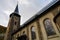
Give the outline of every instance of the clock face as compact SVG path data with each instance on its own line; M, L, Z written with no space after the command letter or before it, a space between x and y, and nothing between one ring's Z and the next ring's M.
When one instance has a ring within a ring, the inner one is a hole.
M21 21L19 21L19 17L16 17L15 15L14 20L15 24L17 24Z
M15 16L14 19L14 20L18 21L19 19L19 18Z

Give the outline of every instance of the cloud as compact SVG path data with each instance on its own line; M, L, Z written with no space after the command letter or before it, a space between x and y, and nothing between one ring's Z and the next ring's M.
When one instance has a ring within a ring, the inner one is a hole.
M5 10L4 13L8 16L14 11Z
M8 22L8 17L5 13L1 13L0 16L0 25L7 26Z
M53 0L5 0L0 0L0 10L1 8L0 13L1 13L0 18L0 24L7 26L9 19L9 15L14 11L17 4L17 1L18 1L19 11L20 16L21 14L21 24L22 24L34 15L39 11L45 6L49 4L47 3L49 3ZM1 15L2 15L2 16L1 17Z
M13 0L15 1L9 0L0 0L0 25L8 26L6 25L8 25L9 17L9 16L14 9L15 8L16 4L13 3L17 1Z
M20 5L29 5L30 4L28 0L19 0Z
M25 21L26 23L26 19L27 20L37 13L39 11L44 7L49 4L52 0L46 0L48 1L44 0L19 0L19 7L20 11L19 9L20 13L21 17L22 15L21 19L22 17L21 22L22 25Z

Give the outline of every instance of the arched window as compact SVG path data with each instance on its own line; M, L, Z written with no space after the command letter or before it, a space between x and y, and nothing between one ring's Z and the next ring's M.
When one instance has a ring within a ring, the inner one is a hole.
M45 19L44 21L44 25L48 36L55 35L56 34L52 24L50 19Z
M23 34L25 34L25 31L23 31Z
M60 12L54 17L54 21L57 27L57 28L59 31L60 33Z
M32 40L35 40L36 38L35 28L33 26L31 29L31 34Z

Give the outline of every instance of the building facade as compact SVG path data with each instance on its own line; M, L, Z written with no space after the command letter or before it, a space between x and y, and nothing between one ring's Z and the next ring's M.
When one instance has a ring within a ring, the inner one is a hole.
M10 19L8 25L5 38L3 39L6 40L60 40L60 1L56 1L55 3L52 3L44 8L40 11L34 16L31 18L26 22L22 25L20 27L20 14L19 16L18 11L16 11L10 15ZM51 5L52 4L54 5Z

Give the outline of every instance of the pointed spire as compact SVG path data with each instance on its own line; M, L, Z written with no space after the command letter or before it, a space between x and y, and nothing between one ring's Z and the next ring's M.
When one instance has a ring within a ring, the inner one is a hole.
M18 3L17 5L14 12L18 14L19 12L18 7Z

